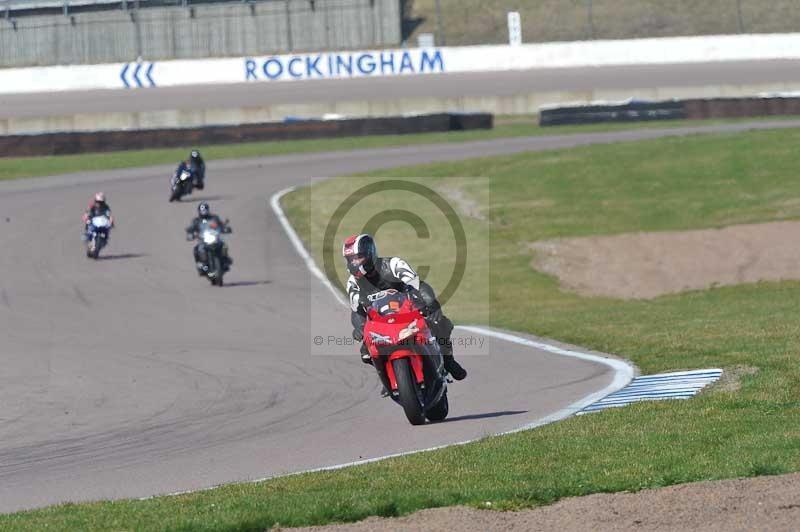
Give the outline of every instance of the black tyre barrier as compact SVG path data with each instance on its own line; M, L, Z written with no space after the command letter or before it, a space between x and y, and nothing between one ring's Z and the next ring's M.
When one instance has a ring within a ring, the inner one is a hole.
M209 126L193 128L46 133L41 134L0 136L0 157L54 155L174 147L182 147L262 141L294 140L360 136L408 134L493 128L493 115L489 113L440 113L434 114L409 116L323 120L300 120L227 126Z

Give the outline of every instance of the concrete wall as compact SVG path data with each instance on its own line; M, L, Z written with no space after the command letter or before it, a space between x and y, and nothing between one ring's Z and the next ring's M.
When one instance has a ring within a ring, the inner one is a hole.
M793 88L784 83L766 83L741 86L675 87L656 89L619 89L580 91L524 92L514 95L498 97L408 98L394 98L324 103L280 104L251 108L176 110L71 114L62 116L11 118L0 119L0 135L27 135L48 132L63 132L168 128L179 128L260 123L283 120L287 117L320 117L326 114L336 114L354 117L376 117L395 116L412 113L485 112L497 115L537 114L542 106L563 103L586 103L596 101L618 101L630 98L653 100L704 98L734 98L787 91Z
M624 41L595 41L508 46L493 46L359 50L255 56L113 63L91 65L50 66L0 69L0 93L52 92L66 90L120 89L135 87L139 90L160 87L223 83L280 83L298 80L473 72L484 72L554 68L602 67L612 65L646 65L787 59L800 59L800 33L789 34L667 38ZM201 41L185 48L184 43L197 36L186 33L189 37L172 39L171 43L157 44L154 37L145 36L149 46L172 46L181 53L199 52L205 44ZM204 41L219 38L221 46L238 41L202 33Z
M157 7L126 11L121 10L21 17L15 20L16 30L10 21L0 20L0 67L111 63L132 61L140 56L146 60L201 58L259 55L279 52L361 48L397 46L400 42L400 16L398 0L315 0L312 5L311 0L266 0L253 3L205 4L187 7Z

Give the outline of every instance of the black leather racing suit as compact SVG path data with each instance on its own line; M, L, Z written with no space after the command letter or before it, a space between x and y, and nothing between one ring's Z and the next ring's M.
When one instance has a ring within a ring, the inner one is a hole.
M375 271L369 275L359 278L351 275L347 283L347 288L351 309L351 322L354 328L353 335L356 340L363 341L363 332L367 319L367 311L368 305L367 296L391 288L406 292L408 286L418 290L426 306L425 312L426 320L440 347L444 359L452 358L453 352L451 336L454 325L444 314L432 288L426 283L420 280L417 274L406 261L395 256L387 258L377 258ZM365 357L369 355L366 344L362 343L361 352Z
M205 168L206 170L205 163L202 157L198 155L199 156L190 158L191 167L194 179L194 186L201 190L204 188Z

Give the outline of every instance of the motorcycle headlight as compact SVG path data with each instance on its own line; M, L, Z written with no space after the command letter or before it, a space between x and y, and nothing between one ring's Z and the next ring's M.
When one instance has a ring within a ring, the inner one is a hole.
M207 232L203 233L203 240L205 244L213 244L217 242L218 238L218 237L215 233L211 232Z
M392 342L389 336L379 334L374 332L370 332L371 341L375 344L379 344L390 345Z
M418 333L419 331L417 320L415 320L399 332L399 340L404 340Z

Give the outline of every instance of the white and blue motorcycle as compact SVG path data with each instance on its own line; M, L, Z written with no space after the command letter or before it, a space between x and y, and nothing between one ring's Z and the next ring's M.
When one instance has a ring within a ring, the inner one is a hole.
M113 225L109 216L103 215L100 215L91 217L88 223L86 237L87 248L86 253L88 258L97 259L101 250L107 243L109 237L109 233Z

